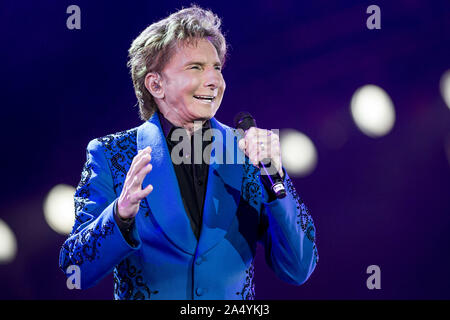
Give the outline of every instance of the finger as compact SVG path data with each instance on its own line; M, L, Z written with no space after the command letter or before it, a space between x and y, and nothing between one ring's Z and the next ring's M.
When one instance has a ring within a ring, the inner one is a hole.
M137 192L136 190L132 190L130 187L126 187L125 194L123 195L125 206L132 206L137 204L139 200L137 200L137 198L135 194Z
M148 146L145 148L138 151L141 151L145 153L151 153L152 150L150 146Z
M246 131L245 134L244 138L246 142L246 146L247 148L252 145L254 140L256 139L258 135L258 130L260 129L253 127L252 127Z
M150 183L148 186L140 191L137 192L137 199L141 200L148 196L153 190L153 187Z
M138 150L138 153L136 155L133 159L132 163L130 167L130 169L132 165L136 163L146 154L150 154L152 150L150 146L147 147L143 149Z
M138 174L139 171L149 163L151 159L151 155L147 153L145 153L141 158L135 165L134 172L135 175Z
M262 151L255 150L253 153L251 153L249 157L254 164L255 162L255 165L259 166L259 163L264 162L263 160L270 158L269 154L266 150Z
M152 164L148 163L150 164L148 164L142 168L141 169L137 174L137 183L141 186L143 181L148 173L152 170Z
M252 151L250 153L260 161L266 158L271 158L269 159L277 160L280 156L280 145L278 139L275 137L269 136L263 137L258 138L258 143L254 142L253 147L249 149Z
M251 144L247 150L247 155L250 161L254 166L259 167L258 155L258 151L255 147L254 149L254 144Z
M254 137L263 137L268 136L270 135L270 131L263 129L253 127L246 131L245 136L246 137L250 139Z
M153 187L150 183L147 187L141 190L135 191L130 197L132 200L129 201L133 204L137 204L151 193L153 189Z
M245 138L243 138L239 140L238 145L241 150L245 152L247 146L247 142Z
M151 164L148 164L148 165L142 168L140 172L136 173L131 180L130 189L133 193L142 189L142 184L145 177L147 173L151 171Z
M255 155L249 155L249 159L252 164L257 167L259 167L259 164L257 160L257 156Z
M249 155L257 153L258 143L258 137L255 132L254 134L251 134L246 137L246 147L247 145L246 151L247 151Z
M133 171L133 169L135 165L141 158L143 154L143 150L139 150L136 156L134 156L131 164L126 176L127 178L132 175Z
M279 141L275 140L277 139L272 139L271 141L267 141L269 142L263 146L259 146L257 154L258 154L258 159L260 159L269 158L279 162L280 157L281 159L281 154Z
M245 139L246 143L246 153L249 158L253 159L252 162L258 163L261 159L267 158L267 156L271 154L272 144L271 140L276 140L277 136L272 137L272 132L264 129L256 128L250 128L246 133Z
M252 138L249 143L250 145L248 149L249 153L255 154L259 154L271 149L271 143L268 135L264 133L253 137Z
M249 129L245 131L245 133L244 137L249 137L249 138L256 134L256 133L258 129L259 128L253 127L249 128Z
M143 155L152 153L151 152L151 147L147 146L149 147L147 147L143 149L138 150L138 152L136 156L133 159L131 166L139 161Z
M270 159L271 164L270 168L266 166L266 169L268 169L270 174L273 174L277 172L277 171L280 172L281 166L281 156L279 142L274 140L273 140L268 149L263 151L262 150L260 154L258 154L258 159ZM264 160L259 160L262 161Z
M129 171L130 175L129 178L131 179L145 166L149 163L151 159L151 155L150 154L146 152L142 152L142 155L141 155L139 160L131 167Z

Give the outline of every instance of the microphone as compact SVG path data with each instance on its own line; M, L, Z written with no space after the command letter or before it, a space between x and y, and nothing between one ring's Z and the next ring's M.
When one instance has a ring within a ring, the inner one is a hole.
M267 168L271 167L271 159L266 158L259 162L259 166L262 171L261 178L266 186L268 186L273 195L280 200L286 196L286 190L279 172L270 175ZM239 112L234 118L234 125L236 129L241 129L245 131L252 127L256 127L256 123L254 118L247 112Z

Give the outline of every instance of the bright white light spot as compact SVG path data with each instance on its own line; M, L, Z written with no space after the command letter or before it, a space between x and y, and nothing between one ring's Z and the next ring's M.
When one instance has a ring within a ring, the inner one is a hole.
M17 244L16 239L14 234L7 224L0 218L0 263L8 263L12 261L15 257L17 252Z
M441 94L445 102L450 109L450 70L447 70L442 76L440 82L440 88Z
M53 230L61 234L69 234L74 224L74 200L75 188L68 185L60 184L51 189L46 198L44 204L44 213L46 221Z
M305 176L311 173L315 169L317 162L317 151L312 141L304 134L292 129L285 129L280 132L280 143L283 165L287 172L291 176Z
M373 85L367 85L358 89L354 94L351 101L351 111L353 119L360 130L365 134L371 137L379 137L388 134L393 127L395 120L395 112L393 103L388 94L380 87Z

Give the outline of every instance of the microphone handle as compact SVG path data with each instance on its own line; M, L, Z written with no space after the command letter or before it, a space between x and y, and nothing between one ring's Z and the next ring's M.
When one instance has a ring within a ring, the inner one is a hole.
M267 167L272 167L271 160L267 158L265 159L259 163L260 167L263 171L264 174L261 175L262 180L266 179L268 180L266 184L270 187L271 190L278 199L283 199L286 195L286 190L281 177L279 173L277 172L273 174L269 174ZM267 166L265 164L266 162Z

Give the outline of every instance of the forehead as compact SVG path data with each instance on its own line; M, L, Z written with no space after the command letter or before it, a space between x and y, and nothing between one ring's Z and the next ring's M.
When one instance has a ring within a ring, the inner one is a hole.
M191 62L199 62L207 64L220 64L220 60L217 51L210 41L206 39L202 38L200 39L195 39L180 41L177 42L174 49L173 55L168 63L167 67L181 66Z

